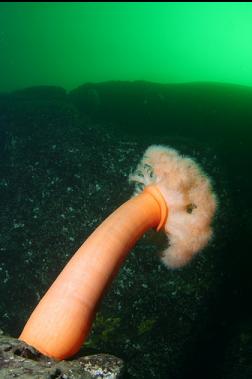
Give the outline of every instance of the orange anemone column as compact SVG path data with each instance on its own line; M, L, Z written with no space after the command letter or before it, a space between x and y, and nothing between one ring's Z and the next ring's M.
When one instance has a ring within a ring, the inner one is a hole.
M166 222L168 210L165 202L157 187L149 186L140 194L123 204L104 221L83 244L73 256L39 303L28 320L19 339L34 347L45 355L58 359L64 359L73 355L78 351L89 333L97 307L105 291L126 257L130 249L143 234L150 228L161 229Z

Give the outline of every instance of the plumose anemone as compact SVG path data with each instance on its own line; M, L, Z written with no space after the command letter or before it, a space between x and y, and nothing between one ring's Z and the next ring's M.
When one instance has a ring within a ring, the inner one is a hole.
M169 246L163 253L162 261L168 266L174 268L184 266L199 251L206 245L212 234L211 223L216 207L216 198L212 190L211 183L209 179L192 159L179 155L176 150L162 146L150 146L145 153L135 172L130 175L130 181L136 183L136 191L135 196L116 209L91 235L81 246L70 260L36 307L26 324L19 338L46 355L58 359L68 358L77 352L88 335L98 306L109 284L113 279L131 249L139 238L150 228L154 228L158 231L165 230L169 240Z
M171 268L175 268L183 266L191 260L193 256L203 249L212 237L212 233L211 222L216 209L217 203L216 196L213 191L210 179L193 159L181 155L174 149L169 147L158 145L153 145L148 148L136 169L129 177L129 181L135 183L135 194L142 192L145 186L156 185L162 194L168 206L169 212L164 228L166 234L168 239L168 247L163 253L161 258L164 264Z

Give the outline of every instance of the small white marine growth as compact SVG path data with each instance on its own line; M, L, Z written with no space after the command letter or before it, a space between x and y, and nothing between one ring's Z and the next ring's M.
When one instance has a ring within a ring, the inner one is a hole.
M168 217L164 228L168 238L169 243L167 248L163 253L161 259L166 266L173 268L181 267L190 261L192 257L204 248L212 236L211 222L215 213L217 202L216 197L213 191L210 179L193 159L180 155L175 149L164 146L154 145L148 148L144 154L134 173L130 174L129 181L135 183L135 194L140 193L145 186L155 184L159 189L167 203L168 209Z

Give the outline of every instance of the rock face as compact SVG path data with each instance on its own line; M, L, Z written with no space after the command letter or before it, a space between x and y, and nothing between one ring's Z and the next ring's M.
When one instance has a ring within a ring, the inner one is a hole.
M68 361L64 361L58 362L42 355L36 350L24 343L16 339L6 336L1 331L0 340L0 379L22 378L23 379L89 379L96 378L117 379L122 378L124 367L123 361L117 357L107 354L99 354L81 357Z
M34 87L30 87L20 90L15 91L12 93L12 97L16 99L22 100L26 100L30 101L31 99L34 101L38 100L39 102L44 101L48 102L57 101L64 101L66 98L66 92L63 88L59 87L51 86L36 86Z
M178 136L190 138L197 135L197 139L212 141L216 142L216 135L225 133L227 138L237 135L237 125L239 125L239 130L248 136L252 114L251 104L252 98L252 91L250 87L220 83L196 83L174 84L161 84L142 81L130 82L111 81L103 83L87 83L71 91L68 95L69 101L76 105L80 113L90 115L94 121L113 122L122 129L130 131L135 134L142 135L144 129L145 135L161 135Z
M149 83L105 83L86 85L71 94L64 94L64 90L41 88L0 96L0 196L1 202L0 227L0 327L9 335L18 336L31 312L71 256L96 227L117 207L132 196L133 191L128 182L128 175L136 166L149 144L163 144L171 146L196 159L213 179L215 190L219 199L219 209L214 225L214 239L196 259L182 270L168 270L161 264L158 255L168 243L161 234L147 233L131 252L108 291L100 307L90 335L84 346L83 356L105 352L124 359L129 378L145 379L160 378L193 379L231 378L230 362L236 360L237 379L246 377L252 328L243 326L251 321L251 277L252 255L248 248L251 237L251 145L251 90L233 86L193 84L167 86ZM240 341L243 352L234 347L240 345L235 341Z

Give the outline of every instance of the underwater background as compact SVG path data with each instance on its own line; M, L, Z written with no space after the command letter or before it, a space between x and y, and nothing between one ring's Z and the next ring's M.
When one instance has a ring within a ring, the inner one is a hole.
M252 180L252 3L153 3L4 3L0 4L0 313L0 328L7 334L18 337L31 312L57 275L80 245L107 216L131 196L134 190L128 183L128 175L135 167L150 144L164 144L196 159L212 179L219 203L214 223L214 239L186 268L170 271L161 264L159 256L166 242L161 234L150 231L135 246L108 291L98 311L91 334L83 349L83 354L103 352L122 358L126 364L125 378L147 378L174 379L197 378L246 379L252 377L252 255L251 244L252 222L251 202Z

